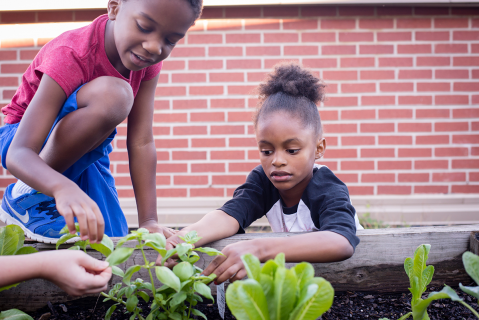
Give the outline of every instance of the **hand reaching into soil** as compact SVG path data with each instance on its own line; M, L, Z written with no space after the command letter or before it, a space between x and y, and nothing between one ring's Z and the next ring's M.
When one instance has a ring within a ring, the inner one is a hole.
M166 239L167 239L172 236L179 231L163 226L159 224L155 221L148 221L143 223L138 227L147 229L150 233L160 233L164 235Z

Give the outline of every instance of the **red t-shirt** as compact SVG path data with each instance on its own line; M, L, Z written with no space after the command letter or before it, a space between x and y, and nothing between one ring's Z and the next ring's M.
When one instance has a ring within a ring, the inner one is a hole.
M20 121L25 111L36 92L43 74L47 74L59 84L68 98L79 86L101 76L110 76L120 78L131 84L135 98L141 82L153 79L161 70L162 62L138 71L131 71L129 79L122 76L113 66L108 59L104 48L105 36L105 31L108 15L102 15L93 21L90 25L64 33L47 43L39 52L24 74L20 85L10 103L1 110L5 116L5 123L13 124Z

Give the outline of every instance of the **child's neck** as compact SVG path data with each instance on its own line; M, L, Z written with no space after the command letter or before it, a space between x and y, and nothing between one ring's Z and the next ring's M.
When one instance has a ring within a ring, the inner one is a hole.
M114 21L108 20L106 25L105 32L105 41L104 45L106 54L110 62L115 69L123 76L128 79L130 76L130 71L124 66L122 62L115 43L113 25L114 27Z
M298 204L300 201L302 197L304 191L307 187L313 175L313 171L311 173L295 186L288 190L278 190L281 197L286 207L291 207Z

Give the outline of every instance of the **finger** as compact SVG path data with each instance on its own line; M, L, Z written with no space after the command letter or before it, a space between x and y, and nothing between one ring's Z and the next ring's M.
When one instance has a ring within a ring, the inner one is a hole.
M57 204L57 209L59 213L63 216L68 227L70 234L76 234L75 222L74 219L73 212L69 206L58 206Z
M88 237L88 224L86 214L84 210L81 206L77 205L72 205L73 214L75 215L78 221L80 229L80 236L82 240L86 240Z
M97 243L97 220L95 215L91 209L85 205L82 206L82 207L86 213L86 218L88 225L88 231L89 239L91 243Z
M165 237L167 239L174 235L172 231L173 230L169 228L165 228L164 230L163 228L163 234Z
M217 274L217 278L215 280L215 284L220 284L227 280L231 278L241 269L241 265L235 264L233 265L220 274L219 274L215 272L213 273Z
M230 280L231 283L235 281L240 280L246 277L247 273L245 269L246 268L243 268L239 270Z
M91 206L92 210L96 217L97 229L97 238L99 242L101 242L103 238L105 226L104 219L102 214L97 204L93 201Z
M226 256L218 255L220 256L216 256L203 272L204 276L208 276L220 266L227 258Z
M105 270L110 269L110 273L112 269L107 267L109 267L109 263L105 261L98 260L90 256L85 254L83 258L81 259L80 264L88 271L100 272L104 272Z

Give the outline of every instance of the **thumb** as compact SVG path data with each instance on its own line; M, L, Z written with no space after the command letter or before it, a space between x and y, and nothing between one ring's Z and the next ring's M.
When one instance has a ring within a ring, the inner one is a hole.
M98 272L102 272L104 270L109 267L109 263L105 261L98 260L94 258L87 255L85 255L83 259L81 261L81 265L86 269L90 271Z

